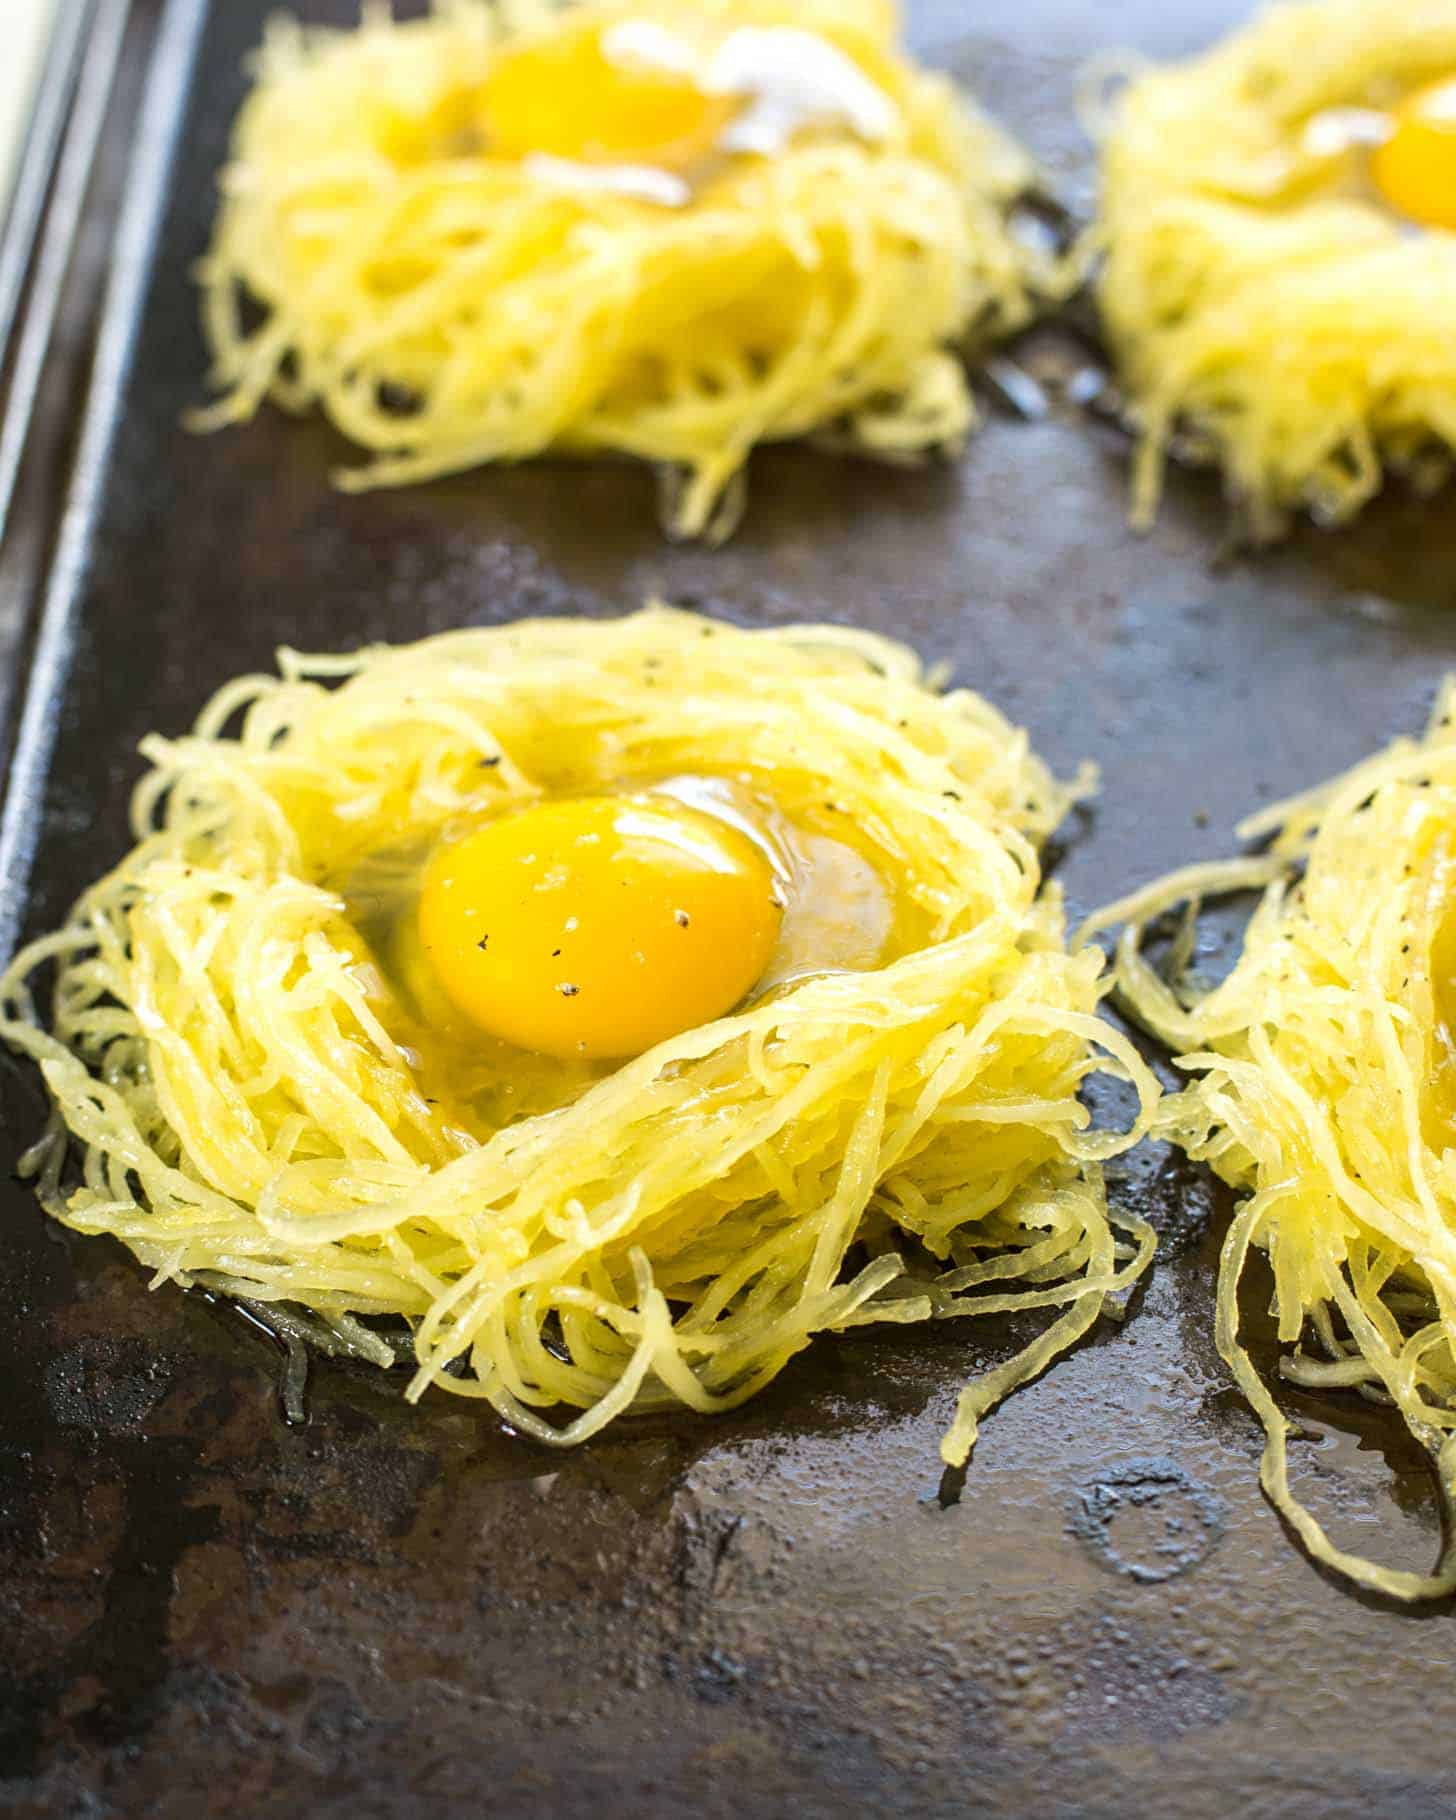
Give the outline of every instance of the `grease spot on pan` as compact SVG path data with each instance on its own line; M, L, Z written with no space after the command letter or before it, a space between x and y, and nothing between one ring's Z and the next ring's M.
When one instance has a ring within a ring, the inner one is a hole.
M1196 1567L1217 1543L1223 1531L1224 1505L1218 1496L1192 1478L1170 1458L1132 1459L1104 1470L1073 1493L1069 1527L1101 1564L1142 1584L1170 1580Z

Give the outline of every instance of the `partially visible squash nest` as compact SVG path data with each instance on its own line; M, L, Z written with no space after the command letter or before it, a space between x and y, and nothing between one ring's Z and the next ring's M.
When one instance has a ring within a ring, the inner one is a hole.
M1456 70L1456 13L1440 0L1311 0L1277 7L1214 51L1184 63L1136 73L1111 107L1104 156L1101 235L1106 251L1100 302L1139 444L1134 490L1134 520L1145 528L1156 517L1169 447L1221 466L1245 527L1256 540L1281 535L1298 511L1332 526L1353 519L1395 471L1431 491L1447 478L1456 431L1456 234L1415 230L1385 206L1368 178L1362 149L1330 152L1305 129L1329 109L1388 106L1406 92Z

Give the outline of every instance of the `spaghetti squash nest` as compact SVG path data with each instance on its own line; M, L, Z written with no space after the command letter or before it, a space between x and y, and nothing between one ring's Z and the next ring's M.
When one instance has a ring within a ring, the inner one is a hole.
M1456 1098L1456 677L1445 682L1426 738L1400 742L1320 790L1254 818L1240 832L1252 838L1278 831L1267 854L1225 866L1193 867L1100 914L1092 927L1127 919L1118 957L1119 994L1139 1019L1175 1048L1194 1083L1162 1102L1155 1124L1244 1196L1223 1247L1217 1298L1217 1343L1268 1433L1261 1474L1268 1494L1316 1558L1366 1587L1407 1600L1456 1591ZM1350 1387L1395 1409L1435 1462L1446 1520L1441 1562L1431 1575L1389 1569L1340 1550L1291 1490L1287 1452L1291 1424L1256 1371L1239 1337L1238 1289L1253 1246L1269 1255L1281 1341L1296 1349L1280 1363L1283 1376L1307 1388ZM1265 890L1232 975L1202 997L1167 982L1141 954L1148 919L1179 902L1264 883Z
M1191 456L1223 465L1229 490L1255 538L1276 537L1299 509L1330 525L1348 521L1377 493L1387 470L1403 471L1424 491L1445 479L1456 434L1456 347L1447 329L1456 305L1456 234L1403 220L1370 179L1368 147L1338 130L1342 111L1386 108L1456 69L1456 16L1439 0L1311 0L1275 6L1246 31L1195 61L1134 74L1111 110L1105 138L1100 231L1107 257L1100 287L1102 311L1141 444L1135 473L1134 518L1146 527L1156 513L1169 441L1179 432Z
M759 1391L818 1331L1013 1310L1058 1310L1041 1337L966 1389L944 1448L949 1461L966 1459L982 1412L1072 1344L1146 1267L1154 1242L1146 1225L1109 1210L1098 1165L1146 1130L1158 1089L1133 1048L1095 1014L1105 984L1100 953L1068 954L1057 892L1041 884L1035 849L1074 800L998 713L970 692L939 693L903 646L830 626L747 632L664 608L612 622L534 621L324 659L282 652L279 676L248 676L221 690L187 738L147 740L130 856L79 900L62 930L30 945L0 983L1 1036L39 1062L56 1108L53 1129L27 1160L47 1209L77 1232L114 1234L162 1281L205 1286L267 1309L280 1329L383 1366L412 1358L411 1399L431 1386L488 1402L512 1426L543 1442L576 1443L630 1408L727 1409ZM896 939L879 967L802 977L619 1064L579 1067L520 1052L442 1053L362 934L348 885L374 857L563 791L627 787L682 766L752 777L790 814L850 826L896 894ZM1134 1083L1140 1107L1129 1133L1092 1130L1078 1091L1098 1069ZM53 966L48 1016L34 995Z
M347 490L399 485L544 452L615 453L661 465L666 528L680 537L726 537L741 507L743 466L755 444L825 430L866 454L896 462L962 443L976 414L956 348L1009 332L1029 319L1033 287L1060 283L1059 262L1022 244L1007 227L1012 204L1031 179L1029 161L942 77L916 68L897 48L894 9L884 0L707 0L627 0L559 9L545 0L440 0L431 17L401 24L376 8L350 33L271 24L235 132L212 245L199 269L219 403L197 420L205 428L249 419L265 397L296 413L317 406L372 459L337 476ZM639 41L710 43L746 30L761 47L812 38L883 112L872 139L813 118L769 155L722 151L707 132L725 103L662 92L647 72L606 62L600 49L615 26ZM494 100L492 84L510 58L509 98ZM680 183L683 207L655 194Z

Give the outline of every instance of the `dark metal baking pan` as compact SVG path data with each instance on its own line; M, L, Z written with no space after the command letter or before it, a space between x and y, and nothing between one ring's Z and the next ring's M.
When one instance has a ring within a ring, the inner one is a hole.
M17 687L23 675L65 493L58 480L68 461L111 244L147 44L155 22L156 0L59 0L0 246L0 740L8 741Z
M1359 1598L1308 1565L1257 1491L1258 1431L1213 1351L1210 1306L1223 1206L1201 1173L1151 1155L1122 1184L1164 1229L1164 1249L1124 1328L1107 1327L988 1422L958 1507L940 1507L936 1447L960 1382L1017 1341L996 1323L826 1340L735 1416L628 1423L569 1457L547 1456L442 1396L410 1409L377 1377L328 1363L314 1371L306 1427L281 1422L275 1350L229 1311L167 1289L153 1295L120 1249L48 1231L24 1189L6 1188L0 1592L8 1633L0 1686L0 1813L146 1816L683 1815L1402 1816L1456 1815L1452 1617ZM654 528L650 477L627 467L532 464L395 494L343 498L326 479L342 449L323 427L266 414L246 430L198 441L179 426L204 371L188 269L206 239L214 174L268 0L172 0L165 18L3 824L7 917L39 929L120 849L140 735L181 729L216 682L267 662L276 643L339 647L535 613L613 614L658 591L755 625L821 615L904 635L1022 720L1061 766L1090 755L1104 768L1101 804L1071 840L1060 873L1081 908L1173 864L1223 852L1236 817L1417 725L1456 644L1456 543L1450 503L1386 498L1349 534L1304 533L1258 560L1215 566L1225 516L1211 481L1178 475L1155 535L1126 531L1124 450L1061 409L1030 425L998 414L959 466L903 474L789 449L758 458L746 525L723 552L664 546ZM1091 157L1070 116L1077 69L1109 41L1161 54L1193 47L1233 21L1229 5L1036 0L992 13L929 0L910 15L919 51L968 79L1041 154L1066 195L1085 194ZM1435 1504L1421 1459L1385 1415L1355 1401L1301 1397L1297 1475L1344 1542L1406 1564L1434 1557ZM26 1070L0 1069L7 1143L20 1144L41 1112Z
M47 44L33 92L23 99L27 117L8 186L0 189L0 355L8 346L43 220L83 60L87 32L93 21L93 0L60 0L50 25Z
M0 667L7 673L0 689L0 707L8 700L28 617L27 579L32 566L15 559L15 542L4 537L21 466L33 425L47 359L61 311L63 295L124 32L128 0L62 0L56 9L8 194L0 195L0 552Z

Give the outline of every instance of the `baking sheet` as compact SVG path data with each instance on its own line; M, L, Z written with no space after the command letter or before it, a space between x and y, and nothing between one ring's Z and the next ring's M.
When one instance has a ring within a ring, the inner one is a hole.
M1165 1231L1164 1250L1124 1329L1109 1326L988 1422L958 1507L941 1508L936 1447L963 1377L1011 1350L1019 1330L996 1322L824 1341L735 1416L637 1421L564 1458L530 1447L444 1397L410 1410L370 1373L330 1363L313 1372L306 1427L282 1423L276 1351L225 1308L146 1283L120 1249L48 1231L26 1190L4 1183L0 1589L10 1639L0 1669L0 1813L104 1816L516 1814L785 1815L1319 1816L1456 1814L1450 1609L1409 1613L1349 1592L1304 1561L1256 1490L1259 1433L1212 1348L1212 1286L1224 1209L1203 1174L1154 1155L1136 1161L1122 1187ZM125 845L125 809L143 731L179 732L216 682L266 663L276 644L335 648L538 613L614 614L657 592L754 625L825 616L906 636L1019 719L1060 767L1093 756L1105 774L1097 810L1070 830L1059 874L1083 909L1171 865L1222 853L1238 816L1417 726L1456 645L1456 541L1449 502L1383 501L1354 533L1305 534L1259 560L1219 564L1224 515L1211 482L1179 475L1153 537L1126 531L1124 450L1066 414L1028 425L998 415L960 466L905 474L786 449L757 459L746 526L724 552L667 548L655 533L650 477L626 467L544 464L359 499L333 493L326 475L345 450L323 426L267 415L244 431L199 441L178 427L204 367L187 270L205 242L215 168L267 0L170 0L0 836L0 914L40 929ZM910 9L915 47L992 98L1075 201L1085 198L1090 154L1069 116L1077 69L1108 42L1165 54L1196 46L1235 17L1223 0L1168 6L1029 0L1010 15L929 0ZM1435 1556L1435 1501L1419 1455L1388 1419L1356 1401L1301 1396L1296 1472L1343 1543L1410 1565ZM7 1142L34 1130L41 1099L25 1069L0 1067Z

